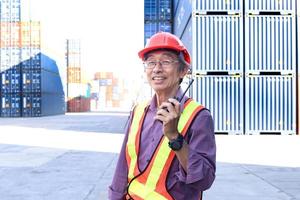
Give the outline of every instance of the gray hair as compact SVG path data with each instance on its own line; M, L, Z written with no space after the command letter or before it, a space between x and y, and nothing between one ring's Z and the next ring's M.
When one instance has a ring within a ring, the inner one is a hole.
M181 53L180 52L178 56L179 66L178 71L181 72L185 70L186 68L190 69L190 64L185 61L184 58L183 54ZM180 77L179 84L180 85L182 83L183 79L181 78Z

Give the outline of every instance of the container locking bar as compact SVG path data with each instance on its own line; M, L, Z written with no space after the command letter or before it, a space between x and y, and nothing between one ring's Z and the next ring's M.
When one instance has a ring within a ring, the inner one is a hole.
M251 11L247 14L250 16L254 16L258 15L265 16L291 16L292 14L291 12L287 11Z
M268 75L275 76L281 75L281 72L274 72L266 71L263 71L259 72L259 75L263 75L270 76Z
M207 13L205 14L210 15L228 15L228 12L226 11L207 11Z
M208 74L206 75L219 76L228 76L229 75L228 71L210 71L206 73Z
M220 15L236 16L240 16L241 14L240 12L236 11L195 11L194 13L193 11L193 16L205 16Z
M281 132L261 132L258 134L263 135L281 135Z
M281 15L281 12L277 11L261 11L260 10L259 15Z

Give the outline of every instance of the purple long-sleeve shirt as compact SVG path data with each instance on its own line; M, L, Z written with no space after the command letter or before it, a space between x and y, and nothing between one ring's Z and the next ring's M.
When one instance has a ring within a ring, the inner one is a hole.
M203 191L210 188L215 178L216 160L216 150L213 120L209 110L202 110L195 118L185 138L189 149L187 172L186 173L176 157L175 158L171 166L167 179L167 188L169 192L174 198L176 200L198 200L200 191ZM162 122L153 119L157 111L156 99L155 95L150 103L142 128L140 148L138 162L141 171L143 171L147 166L156 148L163 133ZM128 135L128 126L126 132L113 179L111 186L109 188L109 200L123 200L126 193L128 169L125 155L126 151L126 146ZM179 89L176 96L181 96L182 90ZM183 103L182 103L180 109L183 110ZM182 102L187 100L185 96ZM132 118L132 112L130 118L130 123Z

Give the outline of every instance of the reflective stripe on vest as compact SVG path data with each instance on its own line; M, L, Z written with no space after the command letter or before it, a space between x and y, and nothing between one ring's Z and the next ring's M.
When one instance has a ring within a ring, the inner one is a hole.
M136 175L139 173L138 166L134 163L137 163L137 154L139 146L137 144L136 146L136 141L139 141L141 128L143 121L144 117L146 113L145 110L148 105L148 102L144 102L137 105L134 111L134 114L132 122L129 131L128 139L126 149L126 157L128 169L128 177L129 181Z
M164 135L161 139L154 153L150 162L146 168L146 170L141 173L139 170L137 165L138 157L137 157L139 149L140 143L140 137L142 125L145 117L147 104L143 103L145 104L138 105L135 110L132 122L130 127L129 132L126 150L126 156L128 168L129 169L128 176L128 180L129 184L128 192L134 200L169 200L173 199L168 192L165 186L166 184L166 179L172 162L175 156L175 152L170 149L168 145L168 140ZM197 113L204 108L196 102L190 99L184 104L184 109L180 117L178 124L178 132L185 136L189 127Z

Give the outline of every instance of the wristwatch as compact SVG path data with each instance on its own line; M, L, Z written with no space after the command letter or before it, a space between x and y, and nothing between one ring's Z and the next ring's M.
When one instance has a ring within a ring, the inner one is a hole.
M184 139L182 135L180 134L178 134L177 138L169 141L168 144L171 149L175 151L177 151L181 149L183 145Z

